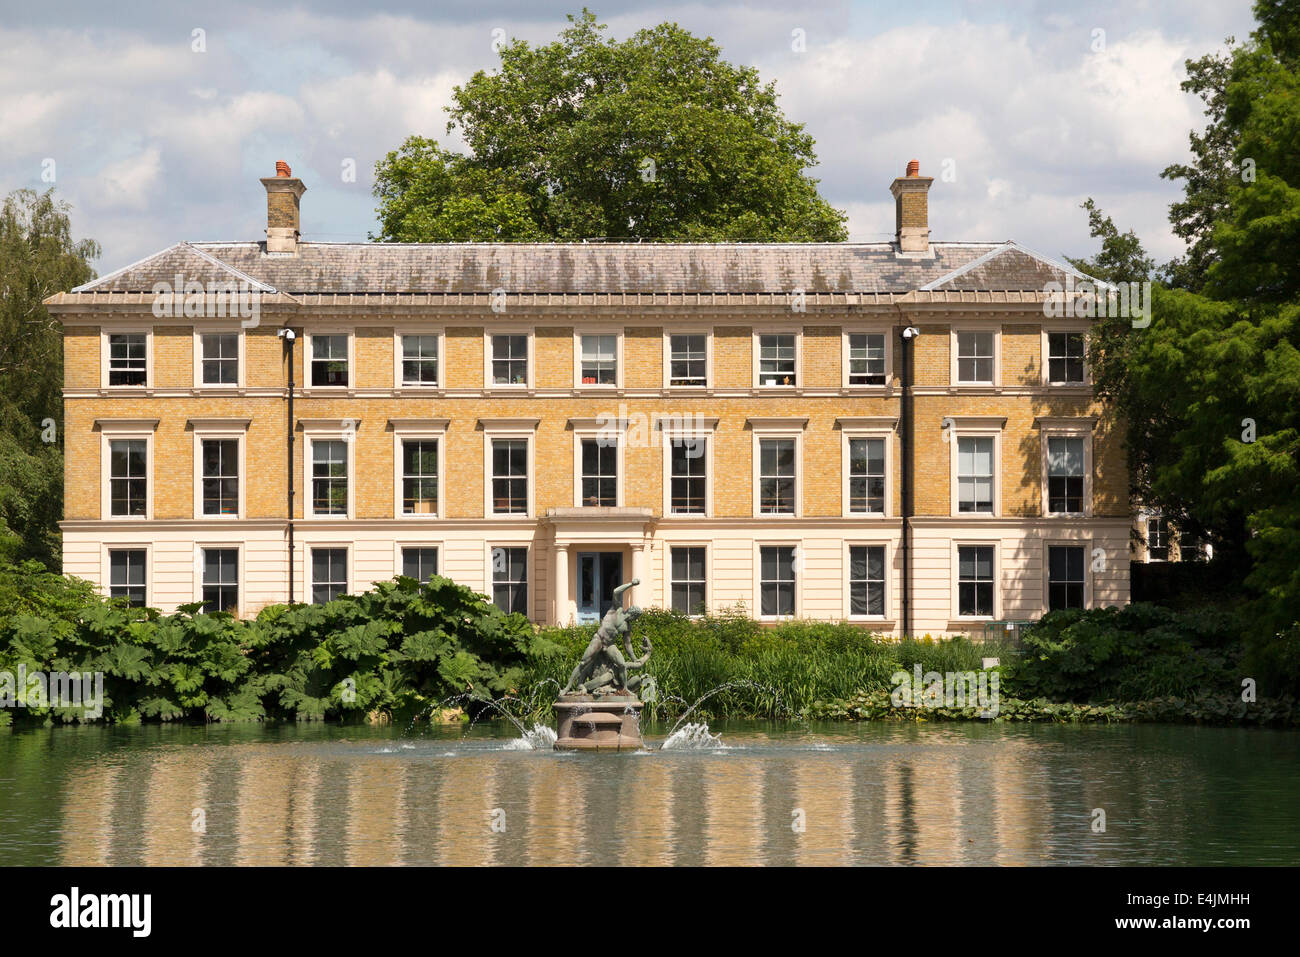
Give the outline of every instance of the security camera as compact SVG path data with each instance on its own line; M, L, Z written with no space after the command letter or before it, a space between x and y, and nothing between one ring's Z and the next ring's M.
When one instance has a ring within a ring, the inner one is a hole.
M292 341L296 338L295 332L289 328L282 328L278 330L277 336Z
M909 326L903 329L902 334L904 338L909 339L914 338L920 335L920 331L917 327Z

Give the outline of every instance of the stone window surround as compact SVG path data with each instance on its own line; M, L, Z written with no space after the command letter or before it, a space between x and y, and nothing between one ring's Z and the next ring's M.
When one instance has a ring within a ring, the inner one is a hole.
M967 623L999 620L1002 616L1003 605L1001 567L1002 549L1000 540L995 538L983 539L968 537L953 537L950 547L951 572L950 577L950 616L952 621ZM960 547L989 547L993 549L992 589L993 593L993 607L991 616L965 616L960 614L960 564L959 551Z
M499 325L485 325L482 332L484 357L483 386L486 391L529 391L535 387L536 377L535 349L536 343L535 324L512 323ZM492 365L493 361L492 342L495 336L524 336L526 340L526 370L524 383L497 383L493 381Z
M898 421L896 417L840 417L835 421L842 434L841 449L842 460L841 517L887 517L895 514L893 484L895 472L894 463L894 453L895 435ZM884 453L885 467L884 481L885 489L884 512L850 512L850 440L856 438L871 438L884 439L885 445Z
M483 487L484 517L496 521L530 521L535 518L536 471L535 466L536 432L540 420L535 418L479 418L477 423L483 434L484 445L483 472ZM492 444L494 439L523 439L527 441L527 511L523 514L498 514L493 511L492 468Z
M807 417L749 417L746 422L752 433L752 517L761 520L803 517L802 498L804 488L803 461L803 436L808 421ZM794 439L795 468L794 511L790 513L761 513L761 442L765 439Z
M95 426L101 432L100 451L101 520L141 522L152 520L154 516L154 439L159 419L96 419ZM111 464L110 441L140 439L146 441L146 509L144 516L114 516L111 512Z
M1090 518L1093 514L1093 473L1094 467L1093 434L1097 421L1097 416L1081 417L1037 417L1034 423L1040 434L1041 514L1046 517L1079 517ZM1079 513L1049 511L1048 478L1048 441L1050 437L1080 438L1084 440L1083 511Z
M441 324L435 326L397 323L393 329L394 369L394 390L409 390L413 393L422 395L440 394L446 389L446 341L445 326ZM438 342L437 375L437 384L432 386L416 384L404 384L402 338L409 335L414 336L435 336Z
M193 454L194 458L193 481L193 515L195 519L222 521L232 521L246 518L246 492L248 481L246 446L246 435L251 420L246 418L206 418L188 420L188 425L193 435ZM238 441L238 512L233 515L208 515L203 512L203 488L202 442L206 440L216 440L231 439Z
M1002 322L972 321L954 319L949 326L950 360L950 374L949 383L951 387L970 388L974 389L996 387L1002 386ZM958 333L993 333L993 368L992 381L965 381L959 379L958 342Z
M672 567L672 551L676 549L703 548L705 552L704 561L704 604L706 609L713 610L713 556L712 541L684 540L666 541L663 559L664 579L663 607L672 608L672 586L674 582ZM695 618L703 617L698 614L690 613L686 617Z
M1042 539L1042 611L1046 615L1050 601L1050 568L1049 563L1050 547L1082 547L1084 551L1084 609L1094 608L1094 574L1092 570L1094 540L1089 532L1079 532L1076 538L1071 531L1062 530Z
M804 577L802 566L802 560L805 553L804 543L801 538L781 539L756 537L753 542L752 555L753 616L756 620L768 622L778 622L799 619L802 615L803 604L802 597ZM794 604L791 615L763 615L762 610L762 572L761 557L763 548L793 548Z
M1002 515L1002 437L1006 421L1006 416L944 416L940 423L951 420L950 433L948 438L950 467L950 516L956 519L970 519L997 518ZM959 512L958 453L959 438L993 437L994 442L992 476L993 509L991 513Z
M841 328L841 384L843 388L858 391L885 391L891 388L894 382L893 355L894 335L894 327L878 323L853 323L845 322ZM865 384L850 384L850 336L856 334L875 334L884 336L884 383L879 385Z
M214 321L193 327L193 386L195 390L222 392L246 389L246 337L240 322ZM202 379L203 348L202 339L204 335L232 335L237 335L237 374L235 383L205 383Z
M624 389L625 347L624 327L604 324L594 324L590 326L575 324L573 331L573 386L575 390L592 391L620 391ZM582 383L582 339L586 336L613 336L615 340L615 382L611 384Z
M118 394L119 390L147 390L153 388L155 383L154 371L155 367L154 354L154 328L150 325L126 325L119 327L100 326L100 388L110 390L112 394ZM145 335L146 376L144 385L109 385L110 357L109 337L116 335Z
M701 429L686 428L681 420L665 416L657 416L654 427L662 432L662 474L663 502L662 515L667 518L684 519L706 519L714 516L715 464L715 436L718 418L704 418ZM674 437L696 438L705 441L705 482L706 494L705 511L701 513L676 513L671 510L671 445Z
M713 325L688 324L678 326L665 323L663 330L663 362L662 389L675 391L682 390L688 392L709 390L715 385L714 359L714 344L715 338ZM701 386L675 385L671 383L672 339L673 335L703 335L705 339L705 384Z
M1093 384L1090 364L1088 360L1089 335L1092 325L1087 321L1051 321L1045 319L1040 327L1041 369L1041 384L1056 389L1090 389ZM1050 380L1049 358L1050 354L1049 333L1079 333L1084 335L1083 382L1054 382Z
M892 539L882 537L878 538L852 536L845 538L842 544L842 585L843 619L851 621L871 622L892 630L895 622L893 611L894 592L892 574L895 548ZM884 551L884 614L877 616L852 614L850 575L851 571L851 551L852 547L882 547Z
M303 396L320 395L336 395L350 393L356 389L358 379L355 349L356 337L354 329L341 326L324 326L303 332L302 362L303 368L302 382L299 387ZM346 336L347 348L348 384L341 386L312 386L313 358L313 339L318 336L323 337Z
M404 521L441 518L445 515L446 461L446 431L450 420L439 418L390 418L388 422L393 433L394 451L394 517ZM408 440L434 440L438 441L437 464L437 499L434 513L405 513L404 508L404 467L403 442ZM398 554L400 570L400 550Z
M303 463L304 469L302 507L303 520L335 520L355 518L357 474L356 465L356 432L362 422L358 419L299 419L299 425L303 431L304 445ZM314 513L313 471L315 441L343 441L347 449L347 483L348 499L346 516L319 514Z
M228 541L215 541L195 540L194 545L194 569L193 602L203 602L204 576L205 565L204 552L208 550L235 550L237 554L236 573L236 583L238 600L237 607L241 613L246 606L245 563L244 549L241 543Z

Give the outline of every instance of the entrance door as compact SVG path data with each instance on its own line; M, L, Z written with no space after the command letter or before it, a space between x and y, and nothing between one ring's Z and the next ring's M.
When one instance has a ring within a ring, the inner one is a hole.
M618 552L581 552L577 554L578 565L578 623L597 623L614 602L613 591L622 581L622 554Z

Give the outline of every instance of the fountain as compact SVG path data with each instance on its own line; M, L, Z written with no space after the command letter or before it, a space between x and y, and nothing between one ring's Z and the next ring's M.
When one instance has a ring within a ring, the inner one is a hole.
M622 608L623 593L640 583L638 578L614 588L612 607L606 612L598 629L554 705L557 724L555 750L638 750L644 748L640 728L640 715L643 704L639 694L641 689L652 687L652 680L647 675L630 673L645 668L652 647L648 637L643 634L641 658L633 658L631 626L642 613L639 607ZM617 645L621 636L627 658Z

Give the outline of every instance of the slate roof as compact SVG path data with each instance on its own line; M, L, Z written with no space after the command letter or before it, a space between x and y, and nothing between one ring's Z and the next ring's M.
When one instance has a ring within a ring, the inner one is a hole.
M300 242L296 254L265 254L263 243L181 243L72 290L72 297L82 293L150 293L158 282L174 284L178 273L190 282L244 282L261 291L290 294L412 295L485 294L501 288L510 294L788 294L799 288L807 293L906 294L920 289L939 293L1041 291L1045 283L1076 271L1012 243L932 243L933 256L898 255L893 244L771 244L565 243L355 244Z

